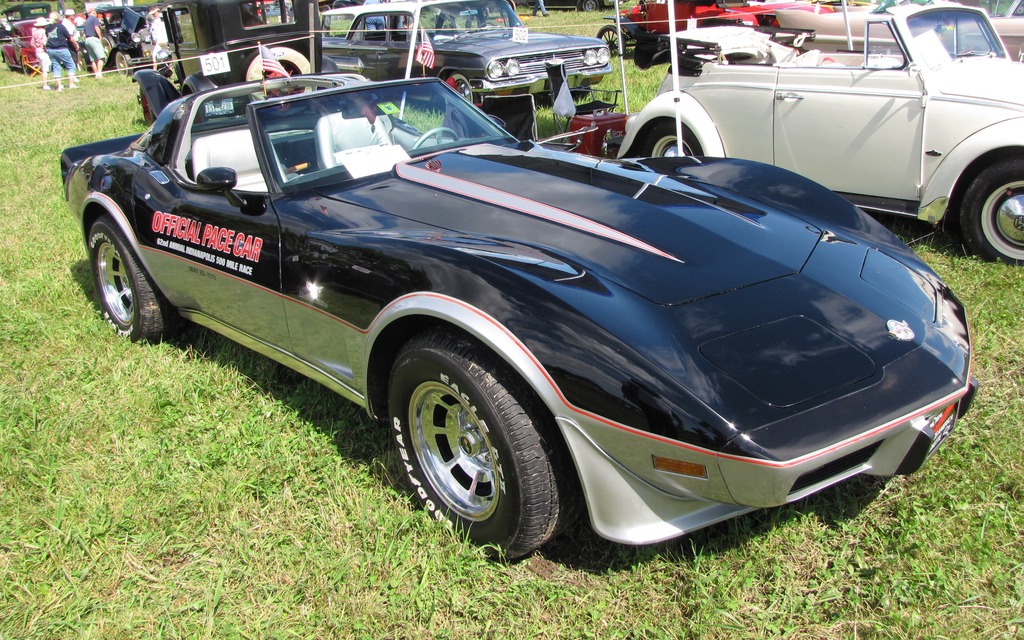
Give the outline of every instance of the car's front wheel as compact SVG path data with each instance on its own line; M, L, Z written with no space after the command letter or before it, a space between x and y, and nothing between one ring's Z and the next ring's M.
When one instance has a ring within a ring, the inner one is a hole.
M968 247L983 258L994 261L999 260L1012 265L1024 265L1024 159L1010 158L998 162L987 168L975 179L966 192L960 214L960 227Z
M580 0L579 5L578 3L579 10L589 12L598 10L600 8L600 4L599 0Z
M464 75L457 73L453 73L446 79L446 83L454 89L458 93L463 96L466 100L473 101L473 96L472 87L469 81Z
M434 330L413 338L400 352L391 372L388 400L391 429L399 450L402 465L417 499L437 520L445 520L466 531L474 543L494 546L507 559L525 555L548 541L560 527L570 500L565 493L564 470L551 440L553 429L531 391L490 352L469 339L448 331Z
M599 30L597 37L605 42L613 56L619 56L619 44L618 33L615 26L610 25L606 25Z
M122 233L109 218L102 218L90 227L88 238L88 248L91 270L103 317L121 335L136 341L158 341L174 326L175 315L140 265L137 257L128 245Z
M660 120L648 131L643 140L639 155L653 157L674 157L679 155L675 123L670 120ZM693 156L702 155L702 149L695 136L687 127L683 126L683 141L682 148L684 156Z

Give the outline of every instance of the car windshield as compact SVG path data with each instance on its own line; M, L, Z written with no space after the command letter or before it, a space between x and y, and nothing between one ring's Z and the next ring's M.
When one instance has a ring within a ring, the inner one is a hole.
M934 68L954 58L981 56L1005 58L1006 54L998 38L991 28L990 23L977 13L968 11L945 10L927 12L911 16L906 20L917 50L923 57L923 62L930 68Z
M419 23L431 34L435 42L458 38L468 33L481 30L514 27L522 27L521 22L509 3L504 0L469 0L462 2L455 2L423 6Z
M381 83L343 91L320 92L250 105L258 130L262 133L277 183L286 191L305 186L330 184L389 172L396 163L415 157L478 143L512 144L517 141L441 82L429 80L420 82Z

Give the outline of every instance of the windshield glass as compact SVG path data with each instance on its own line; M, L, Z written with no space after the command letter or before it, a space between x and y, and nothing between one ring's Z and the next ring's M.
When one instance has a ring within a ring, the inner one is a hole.
M440 82L432 80L423 82L372 85L340 92L321 92L303 97L253 106L258 129L263 137L278 182L286 192L301 186L329 184L390 172L395 163L424 155L477 143L509 144L517 141L496 125L481 112Z
M422 10L420 21L421 26L427 30L436 42L456 38L467 33L480 30L523 26L509 3L504 0L469 0L464 2L456 2L424 6Z
M922 61L930 68L934 68L954 58L962 57L983 56L1004 58L1006 55L1000 41L985 18L975 12L949 10L928 12L912 16L907 20L916 48L925 57Z

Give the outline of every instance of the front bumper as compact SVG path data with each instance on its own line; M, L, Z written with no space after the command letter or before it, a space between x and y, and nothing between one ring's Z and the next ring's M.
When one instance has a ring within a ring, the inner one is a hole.
M469 81L474 93L487 94L512 94L539 93L548 91L548 78L547 73L539 73L519 74L510 78L504 78L493 80L486 78L471 78ZM599 68L591 69L580 69L568 71L568 77L570 88L577 88L581 86L597 84L611 71L610 64Z
M647 544L669 539L755 509L793 502L853 476L863 474L884 476L914 472L937 449L969 406L978 385L973 378L966 387L897 418L866 429L858 435L793 460L775 461L738 457L688 445L592 417L581 416L561 417L557 421L569 445L582 481L593 528L603 537L626 544ZM705 468L704 478L656 469L658 459L679 461L684 468Z

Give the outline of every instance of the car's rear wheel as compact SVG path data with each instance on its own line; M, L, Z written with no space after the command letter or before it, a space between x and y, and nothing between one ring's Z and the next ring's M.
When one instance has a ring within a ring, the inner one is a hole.
M599 0L580 0L578 6L579 10L588 12L597 10L600 8L600 4Z
M90 229L88 236L88 248L91 269L103 317L121 335L136 341L158 341L174 327L175 317L169 304L155 288L149 277L141 267L136 256L128 245L122 233L109 218L100 218Z
M131 61L125 52L119 50L115 52L114 60L116 68L119 74L126 76L130 75Z
M309 60L301 53L288 47L280 46L272 46L268 48L282 66L291 75L312 73L312 66ZM245 77L247 81L262 80L264 76L263 66L260 56L256 55L247 69Z
M645 135L640 151L640 156L661 157L671 157L678 156L677 134L674 121L669 120L660 120ZM687 127L683 126L683 155L690 156L702 155L702 149L695 136Z
M1024 265L1024 159L1013 158L1000 161L987 168L972 182L965 195L960 215L960 227L968 247L984 259L1003 262L1014 265Z
M551 440L552 426L532 392L491 353L468 338L437 329L413 338L400 352L391 373L388 400L391 427L406 474L418 501L437 519L447 521L466 532L476 544L495 546L505 558L523 556L548 541L557 531L571 500L565 493L564 470Z

